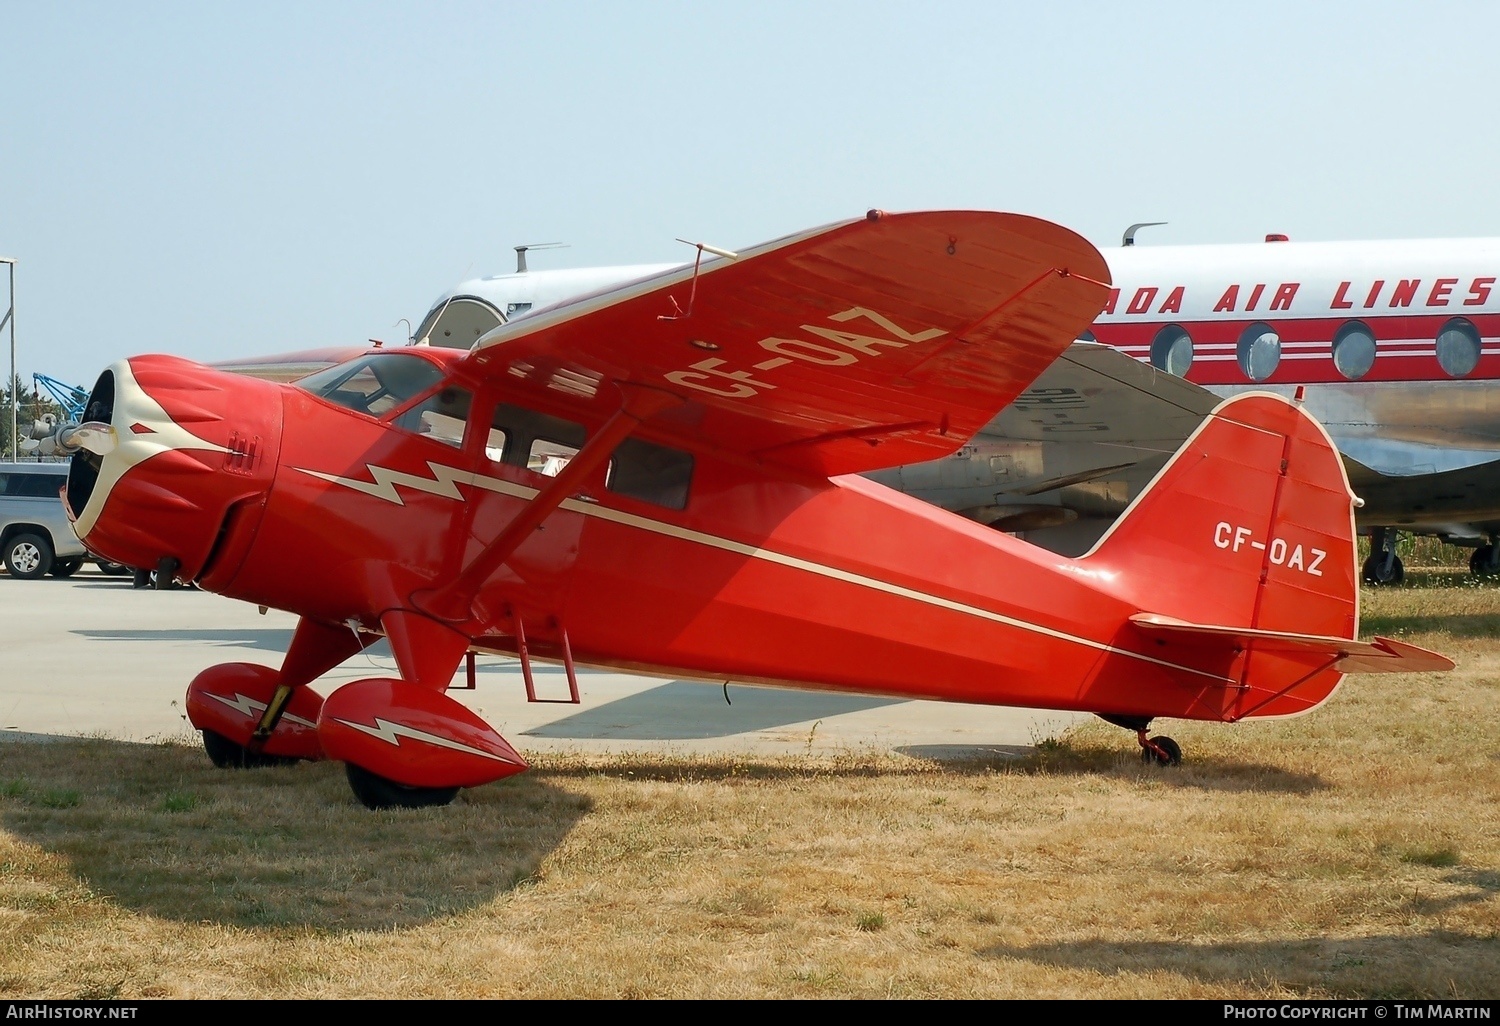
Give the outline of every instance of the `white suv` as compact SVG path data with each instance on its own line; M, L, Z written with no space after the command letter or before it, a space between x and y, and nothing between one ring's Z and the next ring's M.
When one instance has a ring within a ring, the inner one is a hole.
M0 463L0 560L12 578L35 579L49 573L65 578L76 572L90 556L74 532L59 494L67 479L69 463Z

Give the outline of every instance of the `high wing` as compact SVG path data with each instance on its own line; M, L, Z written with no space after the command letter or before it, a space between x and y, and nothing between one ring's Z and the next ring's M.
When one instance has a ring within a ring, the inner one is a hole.
M496 329L480 339L465 361L471 370L562 403L606 412L621 392L664 391L680 401L650 421L652 432L803 472L832 476L933 459L954 452L1035 379L1093 319L1106 299L1109 273L1101 255L1082 237L1049 222L1014 214L968 211L885 214L873 210L868 216L773 241L729 258L716 259L568 301Z

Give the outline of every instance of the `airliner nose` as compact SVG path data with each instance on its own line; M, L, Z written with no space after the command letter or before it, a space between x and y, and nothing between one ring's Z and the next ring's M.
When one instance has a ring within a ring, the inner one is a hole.
M166 570L187 581L219 570L224 554L244 551L255 528L275 471L282 426L282 399L279 385L219 371L176 357L152 355L117 362L104 371L91 394L83 419L112 429L114 446L87 446L73 457L65 495L77 534L92 552L125 565Z

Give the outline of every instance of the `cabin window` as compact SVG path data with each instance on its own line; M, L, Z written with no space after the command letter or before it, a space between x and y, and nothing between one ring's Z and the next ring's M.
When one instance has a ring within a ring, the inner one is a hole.
M486 444L486 456L492 461L523 467L548 476L555 476L582 447L587 434L582 425L517 406L501 403L495 408Z
M1453 318L1445 324L1436 339L1436 356L1443 370L1451 376L1460 377L1468 375L1477 365L1480 355L1480 338L1473 324L1465 318Z
M1247 377L1255 381L1264 381L1276 371L1281 355L1281 339L1272 327L1262 321L1251 325L1242 332L1237 349L1237 360L1240 368Z
M1159 331L1152 342L1150 353L1150 362L1157 368L1178 376L1185 376L1193 362L1194 352L1193 342L1187 330L1178 325L1172 324L1166 326Z
M400 415L394 422L396 426L457 448L462 448L465 427L473 395L465 389L451 386L442 389Z
M606 488L611 492L668 508L680 510L685 508L693 467L692 454L628 438L614 451L606 477Z
M422 357L395 353L367 355L307 376L295 382L296 386L346 408L377 417L435 386L443 376L442 369Z
M1352 321L1341 326L1334 338L1332 345L1332 354L1336 368L1346 379L1355 380L1362 378L1370 371L1376 358L1377 344L1370 329L1362 322Z
M492 462L498 463L503 462L509 441L509 436L503 428L497 427L490 427L485 448L485 456Z
M548 477L557 477L569 462L578 453L579 448L545 439L538 438L533 440L529 451L527 463L528 469Z

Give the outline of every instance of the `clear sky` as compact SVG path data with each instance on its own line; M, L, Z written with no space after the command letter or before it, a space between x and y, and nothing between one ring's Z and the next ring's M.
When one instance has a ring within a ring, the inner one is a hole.
M82 3L0 0L0 255L17 257L18 367L88 386L111 359L142 352L172 352L204 360L403 337L438 294L464 278L513 270L516 244L562 240L572 248L532 256L533 268L688 259L676 236L737 248L865 211L959 207L1014 210L1054 219L1109 247L1131 221L1170 221L1141 235L1142 244L1252 241L1274 230L1302 240L1500 235L1500 3L1047 3L617 2Z

